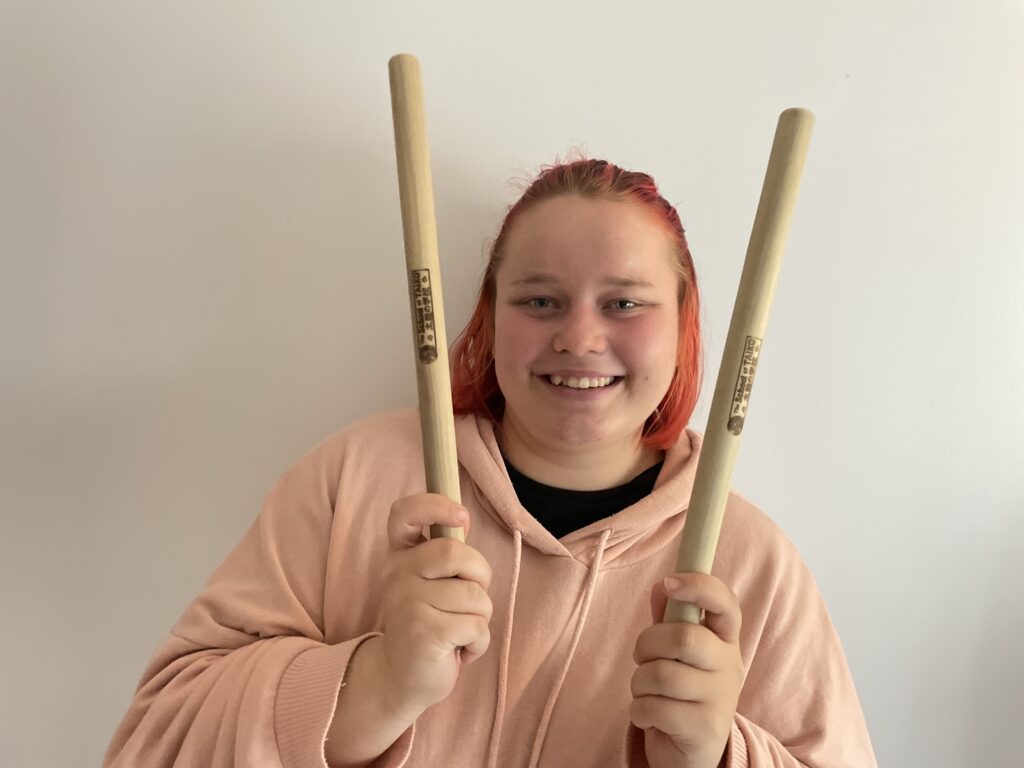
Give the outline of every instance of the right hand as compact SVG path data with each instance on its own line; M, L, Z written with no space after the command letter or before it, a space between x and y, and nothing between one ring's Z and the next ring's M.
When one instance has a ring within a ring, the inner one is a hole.
M392 504L388 522L389 552L384 566L382 662L385 686L394 711L412 721L429 707L445 699L454 689L462 662L471 663L487 650L490 640L489 623L493 608L487 591L492 576L490 565L477 550L457 540L444 538L426 540L422 528L435 524L463 528L467 535L471 524L468 510L440 494L421 493L401 499Z

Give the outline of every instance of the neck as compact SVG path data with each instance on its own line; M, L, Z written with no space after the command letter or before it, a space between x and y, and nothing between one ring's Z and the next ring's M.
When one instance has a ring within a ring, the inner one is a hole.
M516 469L537 482L569 490L600 490L615 487L626 483L661 460L662 452L642 446L638 434L636 440L625 446L621 442L607 443L594 443L583 446L561 446L545 444L518 430L512 421L504 419L496 436L503 455Z

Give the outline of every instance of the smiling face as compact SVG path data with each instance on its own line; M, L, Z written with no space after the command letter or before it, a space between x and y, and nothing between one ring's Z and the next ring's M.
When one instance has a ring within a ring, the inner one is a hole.
M523 213L510 232L495 278L494 359L496 376L505 401L503 428L506 438L528 442L533 449L574 450L590 447L614 451L618 445L625 456L638 453L643 425L665 395L675 370L679 327L679 281L671 237L657 217L640 204L588 198L569 194L548 199Z

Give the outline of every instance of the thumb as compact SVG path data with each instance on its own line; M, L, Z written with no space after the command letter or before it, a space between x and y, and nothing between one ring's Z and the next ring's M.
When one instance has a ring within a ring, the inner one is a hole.
M654 624L663 623L668 600L665 590L664 585L662 581L657 581L652 586L650 594L650 604L652 616L652 620Z

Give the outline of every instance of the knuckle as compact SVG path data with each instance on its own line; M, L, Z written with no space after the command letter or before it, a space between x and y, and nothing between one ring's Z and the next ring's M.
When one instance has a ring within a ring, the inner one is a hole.
M415 555L411 552L396 552L386 560L383 570L383 578L385 582L393 588L407 581L409 575L415 572Z
M483 581L482 585L485 590L489 588L492 580L492 569L489 563L483 555L476 550L473 550L480 566L480 570L483 576Z
M453 568L461 561L461 552L460 548L465 545L455 539L447 538L436 539L438 542L438 549L444 559L445 564Z
M401 514L405 506L406 500L405 498L399 498L392 502L389 512L389 518L396 518Z
M632 700L629 707L630 719L636 726L642 729L650 726L651 720L648 701L645 698L641 697Z
M410 626L417 627L421 627L429 623L431 616L431 606L424 600L422 596L418 595L414 597L410 596L402 605L407 615Z
M386 609L394 605L400 605L409 599L407 582L402 571L395 569L385 575L382 601Z
M389 518L397 522L403 522L415 513L416 505L417 500L415 496L407 496L395 500L391 505L389 514Z
M488 622L493 618L493 603L488 594L480 588L482 594L480 599L481 601L481 607L484 613L484 616Z
M457 569L458 559L457 548L455 547L459 542L446 538L437 538L425 542L417 547L423 551L423 561L421 570L425 569L428 564L435 568L439 568L445 573L452 573Z
M630 684L631 695L635 697L641 695L644 690L644 679L645 675L643 666L636 669L631 677Z
M428 618L419 606L410 606L406 616L407 622L402 627L402 636L406 638L412 647L421 647L426 644L428 635L430 634L429 622Z
M399 587L393 578L385 578L383 581L383 587L381 595L381 603L384 610L388 611L392 603L401 599L399 592Z
M646 653L647 641L646 639L648 630L644 630L638 637L633 649L633 659L635 663L640 664Z
M698 641L696 632L694 631L697 625L681 624L679 627L679 632L676 639L675 645L679 652L684 655L691 653L695 650Z
M673 676L675 662L671 660L659 660L649 665L649 671L650 683L655 689L660 691L668 688Z
M473 582L460 578L452 579L454 597L460 607L468 610L475 606L478 602L476 590L474 589L477 585Z
M476 582L462 578L458 579L460 601L466 606L477 607L480 601L479 586Z

